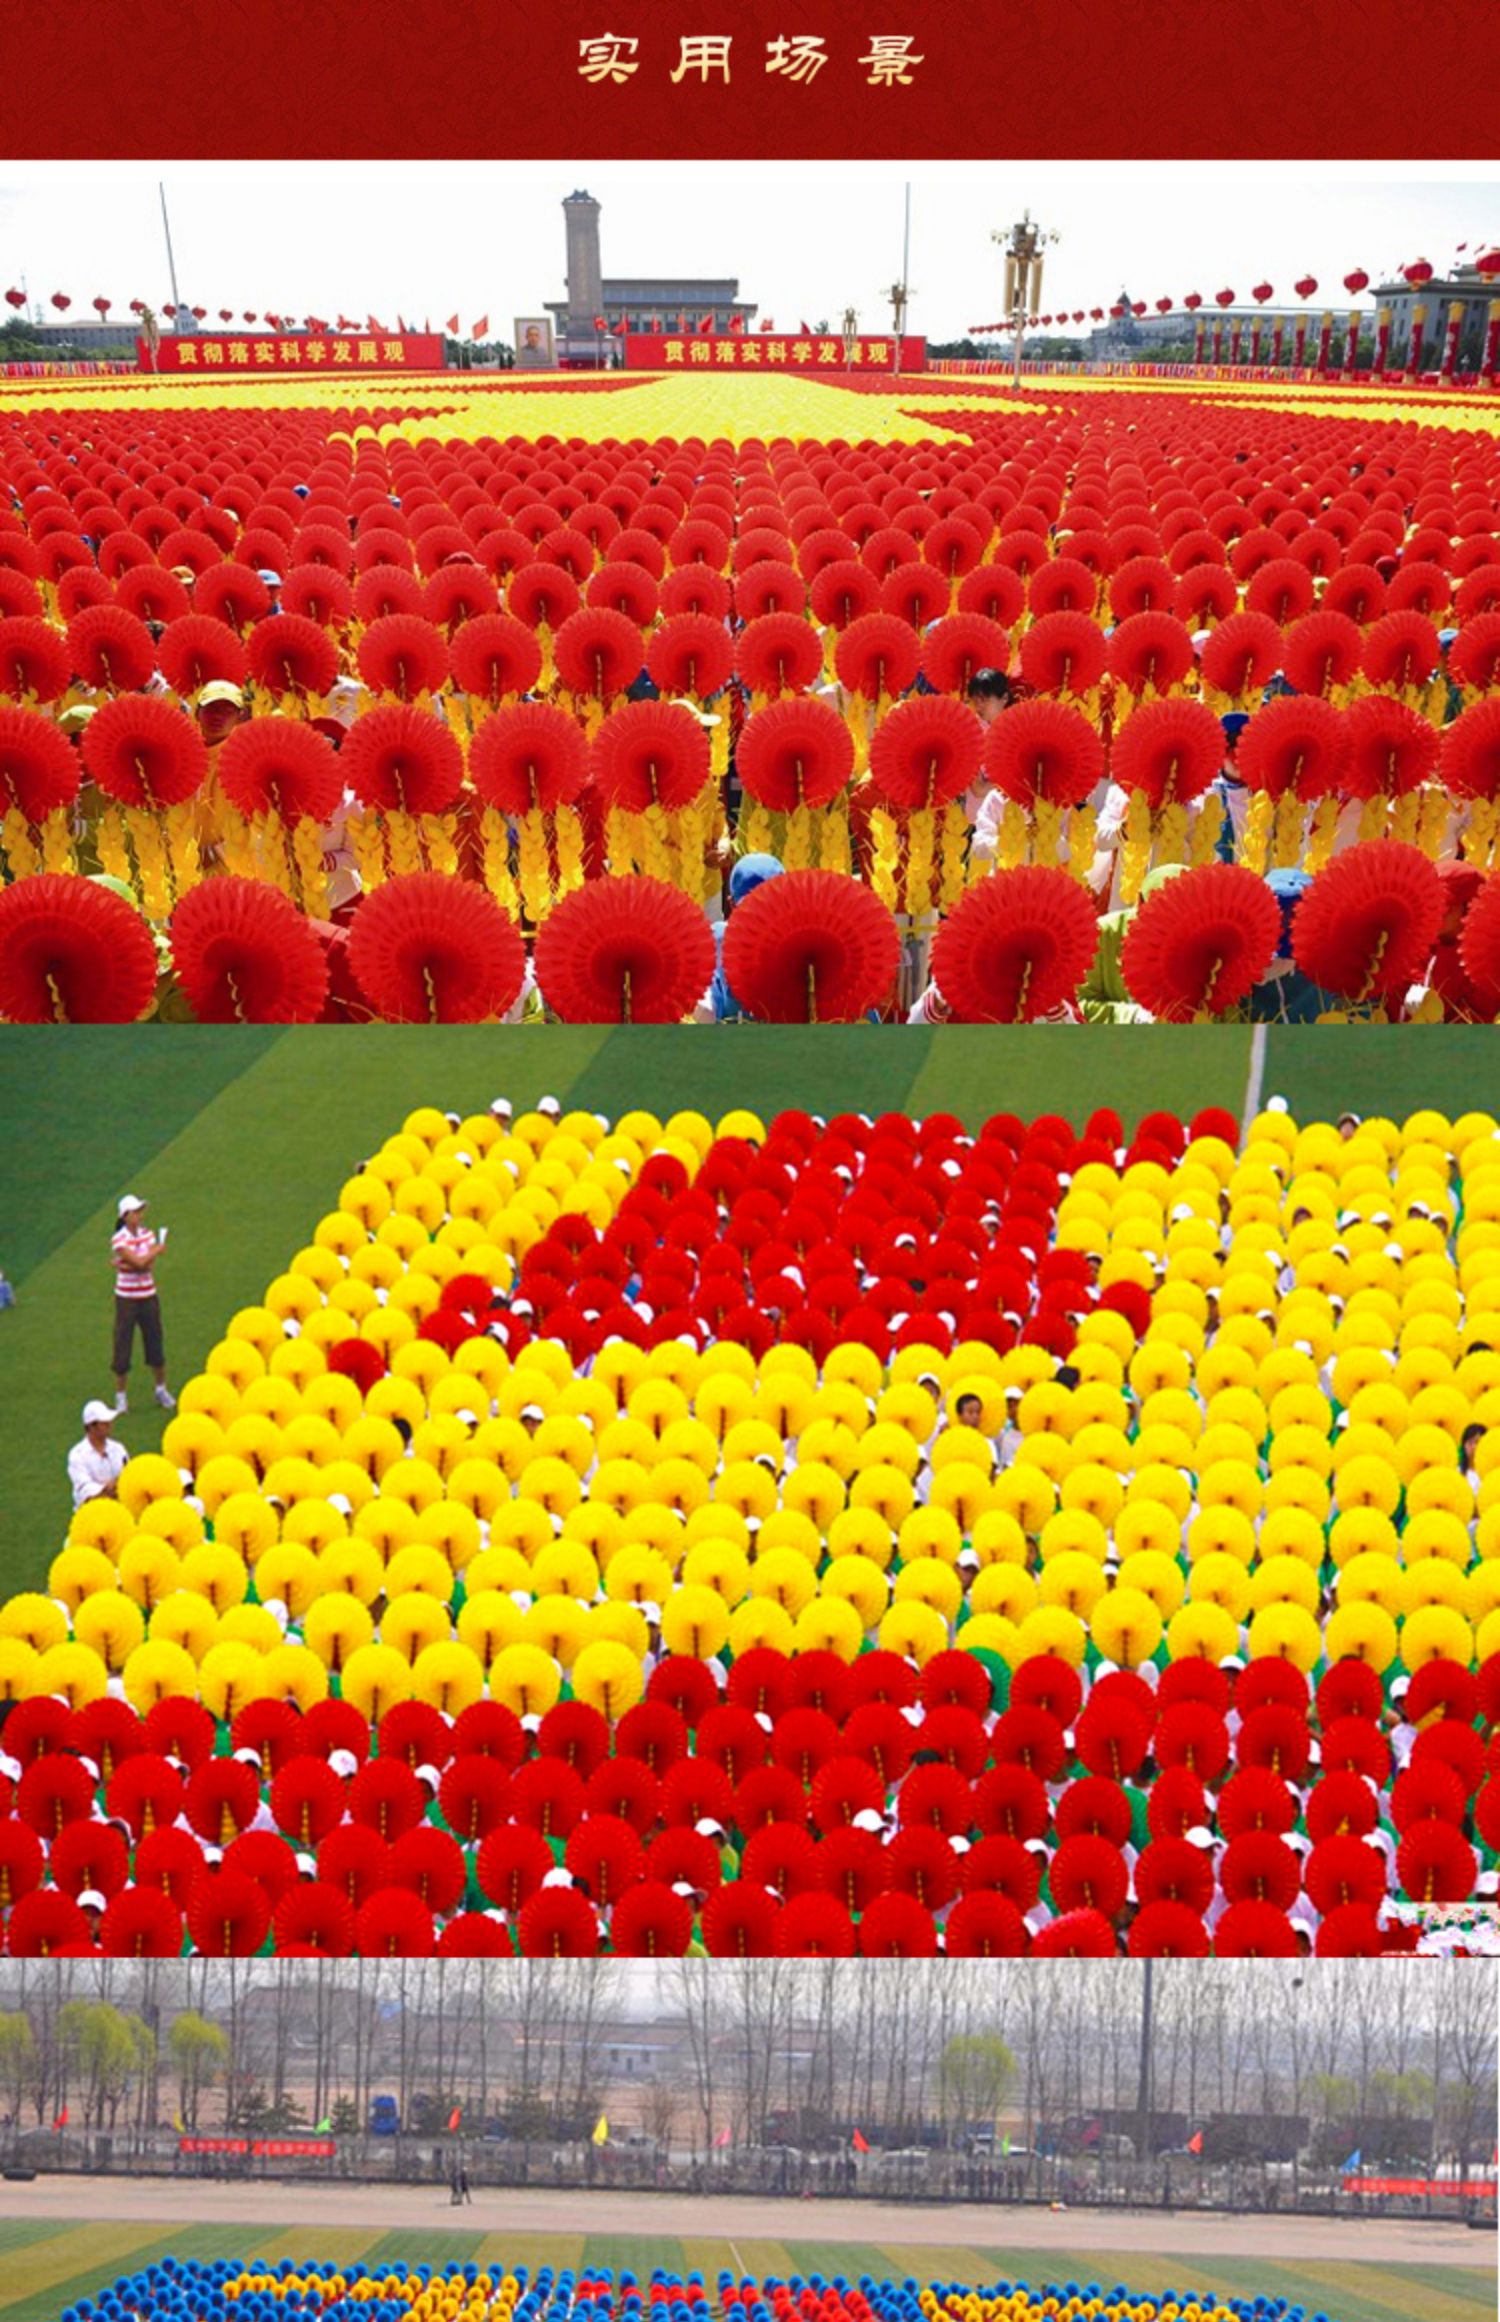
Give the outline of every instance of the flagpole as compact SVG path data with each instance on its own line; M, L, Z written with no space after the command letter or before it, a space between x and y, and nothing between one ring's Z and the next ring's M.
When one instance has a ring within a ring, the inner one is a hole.
M1148 1956L1143 1963L1142 1999L1137 2100L1138 2124L1138 2161L1147 2158L1150 2141L1152 2098L1153 2003L1154 1995L1154 1960Z
M175 270L175 261L165 191L164 181L159 181L159 196L174 307L174 325L181 304Z

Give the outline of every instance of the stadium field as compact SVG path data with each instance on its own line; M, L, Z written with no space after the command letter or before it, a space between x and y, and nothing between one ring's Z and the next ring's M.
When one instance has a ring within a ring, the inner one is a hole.
M107 1391L111 1298L107 1247L119 1194L137 1191L174 1232L161 1277L171 1376L179 1384L195 1370L236 1308L259 1299L363 1157L418 1103L472 1111L504 1093L521 1108L545 1094L614 1116L636 1106L720 1114L731 1107L951 1111L973 1126L995 1111L1059 1112L1079 1123L1099 1104L1114 1105L1129 1124L1158 1106L1185 1114L1212 1102L1236 1113L1279 1091L1299 1117L1432 1106L1455 1116L1494 1093L1489 1028L1325 1027L1253 1035L1248 1029L1136 1027L1113 1034L1046 1026L982 1029L740 1027L717 1036L692 1028L499 1030L488 1028L265 1029L170 1026L71 1031L67 1040L13 1028L0 1043L0 1267L16 1289L16 1305L0 1312L0 1400L7 1456L0 1465L0 1590L41 1586L67 1512L62 1465L85 1398ZM163 1421L140 1369L122 1438L133 1453L158 1447Z
M70 2178L5 2188L0 2207L0 2322L45 2322L120 2275L164 2258L309 2258L338 2262L523 2263L529 2266L701 2269L712 2289L720 2269L760 2276L816 2272L973 2281L1094 2279L1147 2291L1185 2285L1233 2298L1281 2299L1335 2322L1478 2322L1496 2308L1492 2242L1451 2225L1072 2213L827 2204L799 2205L796 2234L786 2231L786 2203L701 2201L619 2192L544 2194L481 2190L454 2231L446 2188L326 2188L146 2182L126 2187ZM582 2200L593 2222L588 2231L553 2232L535 2221L576 2214ZM640 2231L656 2207L665 2226L703 2220L703 2231ZM130 2208L130 2222L96 2210Z

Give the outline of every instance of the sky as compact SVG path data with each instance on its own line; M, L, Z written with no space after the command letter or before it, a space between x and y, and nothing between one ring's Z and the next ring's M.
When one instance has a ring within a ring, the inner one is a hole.
M883 290L901 275L904 187L912 185L910 328L942 341L1000 314L1000 261L989 235L1029 211L1060 237L1048 255L1042 310L1107 307L1123 289L1145 301L1271 282L1279 304L1305 273L1342 305L1341 277L1360 266L1375 279L1421 256L1443 271L1460 245L1500 244L1500 164L1158 164L561 163L104 164L0 165L0 289L25 286L43 305L55 290L72 296L72 316L88 319L95 295L165 306L169 287L157 180L165 176L181 297L210 309L439 322L457 308L465 329L486 314L497 336L564 290L563 197L579 186L600 200L605 275L738 276L743 295L787 330L855 307L867 332L890 328Z

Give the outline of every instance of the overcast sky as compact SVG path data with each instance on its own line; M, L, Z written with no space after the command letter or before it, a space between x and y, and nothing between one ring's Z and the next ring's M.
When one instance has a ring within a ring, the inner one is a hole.
M497 333L563 291L562 197L582 186L599 198L606 275L738 275L742 293L786 329L855 305L867 330L889 327L881 292L900 274L904 183L912 181L911 327L941 340L999 314L999 258L988 237L1027 207L1062 237L1049 256L1042 306L1057 311L1108 304L1123 288L1145 300L1272 282L1279 303L1306 272L1342 302L1341 276L1361 266L1375 278L1420 256L1445 269L1459 245L1500 242L1500 168L1471 165L592 163L170 164L165 173L181 294L188 305L245 310L437 322L458 307L465 327L487 313ZM134 296L165 304L168 286L155 167L115 164L11 166L0 175L0 287L70 293L77 317L102 293L122 312Z

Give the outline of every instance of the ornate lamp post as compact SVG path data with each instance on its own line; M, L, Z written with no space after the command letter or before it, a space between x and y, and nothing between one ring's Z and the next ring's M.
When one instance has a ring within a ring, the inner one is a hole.
M1013 385L1020 389L1024 329L1027 317L1039 313L1042 289L1044 246L1058 242L1060 236L1032 221L1028 210L1008 232L994 231L990 239L1004 250L1004 310L1010 320L1013 344Z

